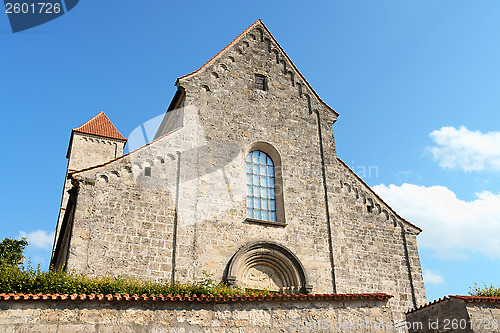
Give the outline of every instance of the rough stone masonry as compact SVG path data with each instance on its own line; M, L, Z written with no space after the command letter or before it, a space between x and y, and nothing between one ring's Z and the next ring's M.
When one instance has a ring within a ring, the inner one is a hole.
M185 333L192 332L225 333L310 332L394 332L392 313L384 295L368 295L353 297L308 297L304 299L275 300L259 299L248 300L205 301L176 298L170 300L166 298L138 297L99 297L95 295L84 297L65 296L39 297L15 297L0 294L0 331L5 332L68 333L81 332L89 333L98 332L118 332L123 333L142 332Z

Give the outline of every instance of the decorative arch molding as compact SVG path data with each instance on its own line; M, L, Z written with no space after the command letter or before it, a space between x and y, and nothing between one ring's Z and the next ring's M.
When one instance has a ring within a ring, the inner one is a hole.
M277 149L274 146L267 142L261 141L256 141L247 146L244 152L244 156L245 156L250 152L255 150L259 150L264 152L270 156L274 163L276 168L279 166L281 169L281 156Z
M229 265L227 272L226 280L229 285L236 285L241 288L258 289L267 289L287 294L308 293L312 292L312 285L307 284L307 280L304 268L296 256L288 249L274 242L258 241L247 244L239 249L231 259Z

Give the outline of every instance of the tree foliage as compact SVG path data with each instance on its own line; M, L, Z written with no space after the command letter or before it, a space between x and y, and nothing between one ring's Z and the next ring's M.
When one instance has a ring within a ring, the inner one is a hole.
M24 250L28 243L28 242L24 236L21 240L18 240L10 238L4 238L0 244L0 264L14 265L15 266L21 263L24 257L23 256Z
M469 294L473 296L477 296L496 297L500 297L500 287L495 287L491 284L486 286L485 282L483 287L478 286L477 283L474 283L474 286L470 288Z

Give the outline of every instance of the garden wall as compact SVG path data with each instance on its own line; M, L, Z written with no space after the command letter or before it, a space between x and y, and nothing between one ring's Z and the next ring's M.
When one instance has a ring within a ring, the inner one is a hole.
M266 296L204 297L168 297L81 295L12 295L0 294L0 332L72 332L117 332L121 333L134 332L394 332L393 318L391 310L387 303L391 296L384 294L272 295Z

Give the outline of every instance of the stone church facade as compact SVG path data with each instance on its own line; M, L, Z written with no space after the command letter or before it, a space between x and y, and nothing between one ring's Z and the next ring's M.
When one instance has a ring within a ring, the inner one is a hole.
M218 54L195 72L176 79L177 91L153 141L125 155L123 151L126 141L103 112L73 131L68 152L68 168L51 263L55 267L89 275L110 274L158 280L192 281L202 278L204 270L218 280L246 288L265 288L286 293L386 293L394 296L389 302L401 320L404 311L426 302L416 238L421 229L402 218L371 190L336 154L332 125L336 122L338 114L317 95L261 21L253 24Z

